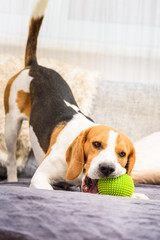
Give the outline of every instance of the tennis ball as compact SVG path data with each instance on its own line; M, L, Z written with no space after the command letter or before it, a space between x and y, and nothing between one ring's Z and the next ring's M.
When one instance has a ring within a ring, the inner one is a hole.
M131 197L134 192L134 184L132 178L126 174L123 175L116 178L105 178L99 179L98 184L98 190L99 194L110 195L116 196Z

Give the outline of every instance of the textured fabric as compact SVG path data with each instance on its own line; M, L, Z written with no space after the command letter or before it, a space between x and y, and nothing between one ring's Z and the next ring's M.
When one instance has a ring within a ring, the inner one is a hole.
M27 183L24 182L16 184L0 184L0 239L7 240L51 240L55 239L62 240L83 240L101 240L112 239L116 240L155 239L160 239L160 187L142 186L135 187L138 192L147 192L148 196L152 196L152 200L141 200L129 198L118 197L90 194L77 192L55 191L37 190L26 188Z
M133 83L113 82L109 82L101 80L99 87L97 96L94 101L94 105L92 115L93 119L98 123L105 124L112 127L116 128L124 133L128 136L134 141L140 139L140 138L157 131L160 130L160 86L153 85L137 84Z

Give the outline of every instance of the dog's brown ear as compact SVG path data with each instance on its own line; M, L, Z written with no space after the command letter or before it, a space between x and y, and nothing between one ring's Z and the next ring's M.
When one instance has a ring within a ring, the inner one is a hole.
M67 150L66 155L67 168L66 177L67 180L71 181L78 177L82 170L84 165L84 145L87 135L89 131L90 130L84 130L86 131L82 131L78 137L74 140Z
M128 157L127 169L127 173L130 177L131 176L132 170L134 166L136 159L136 154L135 149L132 145L132 150Z

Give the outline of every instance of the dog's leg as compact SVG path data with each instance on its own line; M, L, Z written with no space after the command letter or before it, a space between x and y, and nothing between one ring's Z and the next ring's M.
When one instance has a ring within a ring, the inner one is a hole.
M36 171L31 180L31 182L30 187L33 188L49 190L53 190L51 183L51 180L56 178L57 176L56 172L58 172L58 171L54 165L51 165L49 161L43 160L42 162Z
M37 169L31 180L30 188L36 188L49 190L53 190L52 185L52 184L56 183L60 181L65 181L65 177L67 166L66 162L64 161L65 157L65 155L62 150L58 150L56 143L54 147L48 156L47 155Z
M36 172L31 180L30 188L44 189L47 190L53 190L52 185L51 187L50 181L47 175L48 174L37 172Z
M8 152L8 156L6 165L7 169L7 177L9 182L17 181L17 175L16 158L16 154L15 156L16 150L16 144L19 133L23 119L16 117L16 115L14 114L9 113L6 115L5 122L5 139L6 145Z

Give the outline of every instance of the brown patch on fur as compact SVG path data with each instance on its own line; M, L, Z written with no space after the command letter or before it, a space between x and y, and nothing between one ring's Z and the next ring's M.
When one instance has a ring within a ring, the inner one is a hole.
M135 161L135 151L132 143L130 139L122 133L110 127L101 125L99 126L95 126L81 132L80 134L73 142L69 147L66 153L66 159L68 167L66 175L66 179L69 180L73 180L77 177L78 177L82 170L83 168L83 172L86 176L88 173L89 168L93 159L103 150L107 148L108 143L109 133L112 130L119 133L116 144L115 153L116 151L118 161L122 166L123 167L128 166L127 173L129 175L131 175L132 169L134 165ZM94 148L93 144L91 144L95 141L96 141L100 142L102 147L99 149ZM124 151L127 154L125 158L122 158L118 157L118 153L122 152L120 151Z
M31 105L31 97L30 93L25 92L22 90L21 90L17 92L17 97L16 101L19 109L21 113L25 114L28 118L30 117Z
M82 131L78 136L72 143L69 147L66 152L66 156L67 168L66 179L70 181L73 180L78 177L82 170L84 165L84 145L87 135L89 131L89 129Z
M22 70L12 77L8 82L5 89L4 94L4 101L5 113L6 115L9 111L9 102L10 90L13 83L17 77L24 69L22 69Z
M119 132L116 142L115 151L116 153L118 162L120 163L123 168L125 168L125 167L127 163L128 156L130 153L130 148L129 139L124 135L120 133ZM126 156L122 158L119 156L119 152L120 154L121 152L125 152L126 154Z
M56 143L57 138L60 133L64 128L66 125L65 123L62 123L58 125L54 130L51 136L50 140L50 144L47 152L44 159L43 158L42 163L49 154L50 154L52 146Z
M103 134L105 133L107 127L107 131L111 130L111 128L104 126L100 125L102 126L97 126L89 128L88 129L81 132L80 134L73 142L69 147L66 153L66 159L68 167L66 175L66 179L69 180L73 180L77 177L78 177L82 170L83 168L83 172L86 176L87 175L90 165L93 159L94 158L103 150L107 147L107 134ZM95 141L100 141L102 144L102 149L96 149L92 146L94 145L91 143Z
M132 173L132 170L134 166L136 159L136 154L134 146L133 148L129 156L128 155L127 169L127 173L130 177Z
M120 132L119 133L118 138L117 138L115 151L116 151L118 157L118 161L121 165L121 166L125 168L127 165L127 174L130 175L131 175L132 170L134 166L136 160L136 156L134 147L132 142L127 136ZM119 157L117 153L124 152L126 153L126 157L122 158Z
M41 17L36 19L32 18L30 22L28 37L27 44L26 44L25 61L25 66L29 66L33 64L37 64L36 55L37 44L37 40L39 32L43 19L44 16Z

